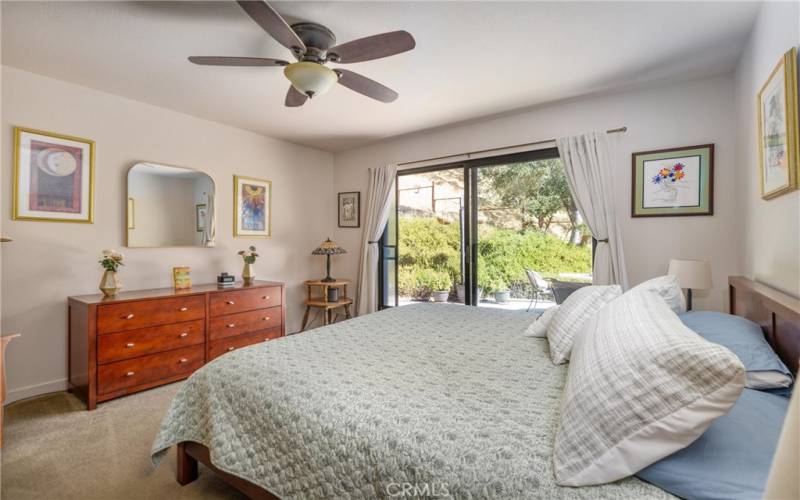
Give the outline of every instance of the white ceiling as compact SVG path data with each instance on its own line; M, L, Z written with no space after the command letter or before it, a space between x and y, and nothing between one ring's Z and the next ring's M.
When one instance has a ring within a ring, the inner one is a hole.
M299 109L283 107L288 84L280 68L224 68L195 66L185 59L191 55L253 56L289 58L288 51L266 35L234 2L18 2L2 1L2 63L8 65L323 150L340 151L388 137L552 101L652 81L679 80L726 72L734 67L758 10L758 3L743 2L527 2L276 2L272 4L291 22L306 20L322 23L334 31L339 42L403 28L413 34L418 44L415 50L389 58L346 66L397 90L401 97L392 104L382 104L338 86Z

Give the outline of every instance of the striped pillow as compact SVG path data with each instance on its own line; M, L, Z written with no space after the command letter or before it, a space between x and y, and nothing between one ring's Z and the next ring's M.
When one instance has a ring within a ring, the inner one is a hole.
M547 334L552 362L556 364L566 363L569 359L574 338L591 318L608 302L619 296L622 292L618 284L609 286L590 286L581 288L573 293L560 305L547 326Z
M664 457L687 446L700 436L716 418L727 413L738 398L744 386L745 370L738 358L724 347L708 342L685 326L661 297L650 291L629 292L605 306L576 340L561 404L561 419L554 444L554 466L557 483L568 487L606 483L628 476Z

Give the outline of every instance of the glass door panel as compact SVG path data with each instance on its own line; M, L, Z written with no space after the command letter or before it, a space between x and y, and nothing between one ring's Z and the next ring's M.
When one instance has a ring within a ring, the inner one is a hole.
M418 170L399 172L397 187L397 225L398 231L397 254L397 281L399 305L422 301L463 303L467 300L464 281L466 264L464 248L466 227L464 167L436 170Z

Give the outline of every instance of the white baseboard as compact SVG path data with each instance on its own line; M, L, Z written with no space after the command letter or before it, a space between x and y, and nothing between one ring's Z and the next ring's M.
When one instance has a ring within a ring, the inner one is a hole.
M39 384L22 387L10 390L7 393L6 404L25 399L49 393L63 391L67 389L67 379L65 378Z

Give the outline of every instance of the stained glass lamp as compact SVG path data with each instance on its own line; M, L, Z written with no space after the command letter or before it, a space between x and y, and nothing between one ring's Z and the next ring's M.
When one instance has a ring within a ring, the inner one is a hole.
M327 273L327 277L320 281L327 282L332 282L336 280L330 276L330 255L336 255L345 254L346 251L328 238L313 251L311 255L325 255L327 259L327 263L326 267Z

